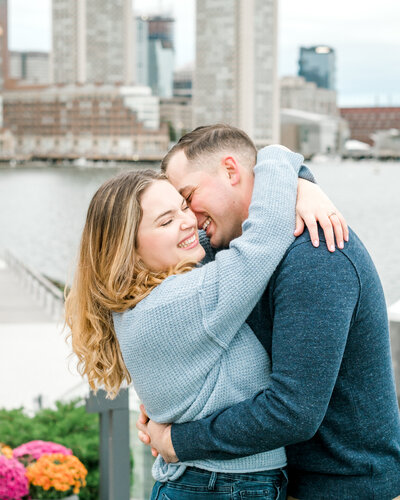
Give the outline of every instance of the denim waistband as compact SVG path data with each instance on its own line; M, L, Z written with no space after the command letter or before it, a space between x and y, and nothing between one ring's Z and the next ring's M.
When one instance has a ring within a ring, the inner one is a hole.
M255 472L227 473L229 472L215 472L195 467L188 466L183 474L182 479L185 475L198 474L198 479L208 483L212 479L215 481L219 479L225 482L250 481L261 482L266 482L284 477L287 481L288 478L286 468L282 468L263 471Z

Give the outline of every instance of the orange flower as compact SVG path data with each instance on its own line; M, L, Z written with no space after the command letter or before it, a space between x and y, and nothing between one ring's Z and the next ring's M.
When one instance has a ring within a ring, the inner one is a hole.
M52 488L58 491L67 491L72 489L74 494L78 494L81 488L86 486L86 480L87 470L77 457L70 455L58 454L44 454L34 463L27 467L27 476L30 484L41 487L45 490Z

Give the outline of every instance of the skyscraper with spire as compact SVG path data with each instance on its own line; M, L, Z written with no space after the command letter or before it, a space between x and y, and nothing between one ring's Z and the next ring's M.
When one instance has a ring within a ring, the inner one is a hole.
M259 146L279 142L279 89L277 73L277 0L197 0L196 27L196 63L193 94L194 122L196 126L218 122L225 122L245 130Z

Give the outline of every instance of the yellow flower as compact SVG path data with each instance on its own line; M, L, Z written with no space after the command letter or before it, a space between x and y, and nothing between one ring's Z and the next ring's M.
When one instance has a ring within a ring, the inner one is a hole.
M2 455L9 459L13 457L13 453L12 448L2 443L0 443L0 455Z

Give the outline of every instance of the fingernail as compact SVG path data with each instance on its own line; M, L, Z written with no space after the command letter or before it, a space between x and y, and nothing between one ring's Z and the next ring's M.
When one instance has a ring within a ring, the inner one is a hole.
M333 245L332 244L329 248L330 251L333 252L335 251L335 246Z
M319 241L318 240L314 240L313 243L314 246L317 247L319 246Z
M340 243L339 241L338 247L341 249L345 248L344 247L344 243L341 241Z

